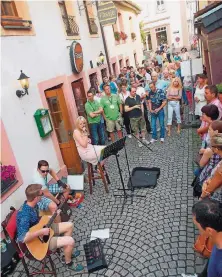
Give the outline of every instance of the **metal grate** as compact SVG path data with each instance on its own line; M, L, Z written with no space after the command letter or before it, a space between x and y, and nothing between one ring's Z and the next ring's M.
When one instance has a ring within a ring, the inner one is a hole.
M75 20L75 17L73 16L66 16L64 15L62 16L66 31L68 37L69 36L79 35L79 28Z

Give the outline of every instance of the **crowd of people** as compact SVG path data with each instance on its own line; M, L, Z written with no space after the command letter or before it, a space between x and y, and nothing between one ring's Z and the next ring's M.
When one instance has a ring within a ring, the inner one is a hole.
M131 139L133 133L137 138L138 146L141 147L145 144L154 143L158 140L158 130L160 134L160 142L164 142L166 129L168 137L172 135L172 125L174 120L177 124L177 134L181 134L181 124L183 120L183 107L187 106L188 112L200 121L200 127L196 130L202 141L199 154L198 167L195 171L194 190L194 195L199 197L199 201L193 208L193 219L201 234L212 240L213 249L210 258L203 271L198 277L222 277L222 153L222 92L217 89L216 85L207 85L206 71L196 76L181 77L181 62L191 59L186 48L182 48L180 55L177 51L173 56L169 46L162 46L150 60L144 60L141 67L135 68L131 66L123 67L118 77L112 76L103 78L103 82L96 88L91 88L88 92L88 100L85 106L87 119L81 118L82 125L76 124L80 132L78 137L74 130L74 137L81 157L88 162L98 163L102 158L102 150L105 146L106 128L110 140L115 141L114 131L120 139L123 135L123 128ZM78 147L85 135L86 141L84 151ZM149 142L146 138L146 133L152 133L152 138ZM92 140L88 139L87 120ZM159 131L157 125L157 118L159 123ZM183 274L185 276L192 276Z
M205 74L201 74L194 78L195 87L193 91L191 79L181 77L180 62L190 58L188 53L184 47L180 55L172 52L168 46L162 46L150 60L144 60L141 67L135 68L131 66L123 67L119 76L103 77L103 82L95 88L88 90L85 108L87 119L82 116L77 118L73 135L81 159L96 166L99 163L103 163L103 150L105 146L107 136L114 143L116 133L118 138L123 138L123 128L130 139L134 135L137 139L138 147L157 142L159 132L160 142L164 142L166 128L168 136L172 136L172 126L174 119L177 124L177 134L180 134L183 117L183 106L187 105L190 110L200 121L200 127L196 130L202 141L199 152L193 185L194 195L200 199L194 206L192 211L194 224L198 227L200 234L211 240L213 248L209 259L202 273L197 277L222 277L222 147L222 92L218 92L216 85L207 85L207 78ZM50 240L49 249L63 248L64 252L63 260L69 270L83 271L82 265L74 265L73 259L79 255L79 251L73 252L75 242L72 237L73 229L73 224L69 222L61 222L58 207L60 200L54 196L58 193L62 194L66 200L71 192L70 187L59 179L54 170L50 169L48 161L40 160L33 176L33 183L26 188L27 201L22 206L17 215L17 225L18 241L26 243L32 240L49 234L50 228L44 228L33 233L29 231L30 227L38 223L39 219L37 207L43 211L56 212L57 216L52 228L55 233L54 237ZM49 184L47 178L49 174L57 183ZM146 133L152 133L152 139L148 142ZM196 106L193 110L193 99ZM157 124L157 118L159 122L159 130ZM183 274L184 277L192 276Z

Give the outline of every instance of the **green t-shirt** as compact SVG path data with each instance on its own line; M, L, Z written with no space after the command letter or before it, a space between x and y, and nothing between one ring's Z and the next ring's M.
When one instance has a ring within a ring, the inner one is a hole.
M100 123L101 117L101 115L99 115L93 118L88 115L92 112L98 111L101 106L98 101L92 101L94 102L87 101L85 105L85 109L87 114L88 123L91 124L96 123Z
M101 98L100 104L104 111L104 113L107 119L116 121L119 116L119 107L121 103L121 101L118 95L111 94L110 97L105 96Z

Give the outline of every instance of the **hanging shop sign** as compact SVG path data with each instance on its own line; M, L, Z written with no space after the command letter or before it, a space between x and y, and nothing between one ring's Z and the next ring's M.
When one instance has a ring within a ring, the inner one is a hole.
M81 44L79 42L73 41L70 48L70 57L72 69L73 72L78 74L79 73L83 70L83 53Z
M117 10L113 2L114 1L101 1L99 2L98 3L98 17L101 25L103 26L112 25L116 23L117 17Z
M41 137L43 138L49 135L53 130L51 121L48 110L46 109L39 109L35 112L34 116L36 123L40 136Z

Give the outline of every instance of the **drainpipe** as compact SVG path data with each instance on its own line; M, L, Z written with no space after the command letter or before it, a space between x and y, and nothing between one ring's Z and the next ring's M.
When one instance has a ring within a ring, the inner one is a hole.
M106 59L108 66L109 75L112 75L110 62L109 57L107 46L105 37L104 32L103 26L102 26L99 22L101 31L103 43L106 57ZM96 1L96 2L97 14L98 12L98 1Z

